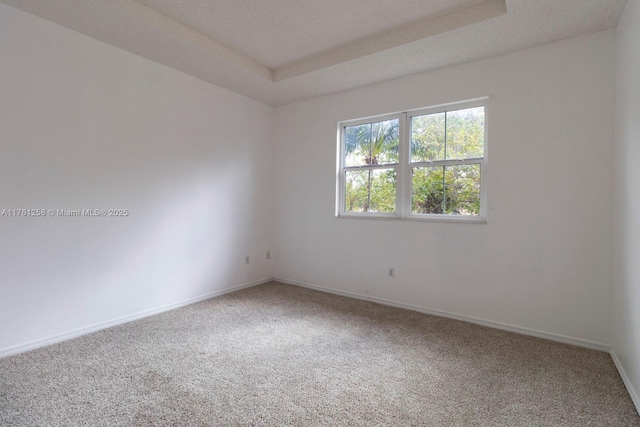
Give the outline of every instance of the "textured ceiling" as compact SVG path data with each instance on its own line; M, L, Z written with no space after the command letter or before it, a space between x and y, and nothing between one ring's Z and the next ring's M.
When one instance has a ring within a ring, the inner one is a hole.
M272 105L277 105L374 83L409 74L509 52L615 26L627 0L393 0L324 0L320 1L272 0L0 0L4 3L157 62Z
M290 0L269 1L259 0L187 0L138 0L139 2L176 20L257 60L266 66L273 69L356 40L389 30L423 17L436 15L449 9L481 2L484 0L393 0L334 0L312 1Z

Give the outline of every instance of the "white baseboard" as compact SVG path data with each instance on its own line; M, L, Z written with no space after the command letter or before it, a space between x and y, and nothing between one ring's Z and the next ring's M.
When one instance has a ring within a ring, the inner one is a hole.
M195 303L249 287L255 286L272 281L272 278L266 278L234 286L173 303L103 322L101 322L48 337L11 347L0 349L0 358L20 353L60 342L93 332L133 321Z
M615 352L612 348L609 352L619 373L628 392L639 414L640 414L640 398L632 383L627 374L620 360Z
M554 341L578 346L601 351L609 352L610 346L605 344L538 330L484 319L471 316L464 315L408 304L380 298L335 289L284 278L275 277L273 280L278 282L295 285L320 291L381 304L410 310L432 315L464 321L493 328L546 339Z

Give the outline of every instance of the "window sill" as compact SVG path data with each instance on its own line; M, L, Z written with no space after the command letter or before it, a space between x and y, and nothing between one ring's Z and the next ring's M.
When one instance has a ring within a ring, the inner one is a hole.
M420 216L414 215L406 217L402 217L398 215L375 215L341 214L334 216L339 219L359 219L382 220L409 221L410 222L443 222L454 223L477 224L487 224L486 217L476 216L472 217L441 215L428 215Z

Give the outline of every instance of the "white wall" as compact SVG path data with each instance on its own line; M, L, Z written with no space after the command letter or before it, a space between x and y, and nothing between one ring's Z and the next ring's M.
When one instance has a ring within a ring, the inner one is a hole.
M0 217L0 354L6 354L29 343L185 300L273 276L264 255L270 244L272 228L273 108L0 4L0 209L28 208L43 209L124 208L131 212L127 218ZM251 264L244 265L244 254L251 254Z
M610 334L612 151L615 60L615 31L598 33L507 55L436 71L274 109L0 4L0 210L18 208L52 209L125 208L131 212L127 218L0 218L0 355L72 331L98 325L238 285L277 276L284 279L558 335L586 345L608 345ZM489 217L487 225L338 219L334 217L336 121L467 99L491 94L488 163ZM618 198L618 252L621 256L616 295L616 347L625 366L638 365L638 320L625 292L638 291L638 276L631 261L637 252L630 186L638 176L630 166L633 130L631 96L619 97L618 107L628 105L619 144ZM630 51L617 66L631 76L632 44L621 39L619 48ZM637 20L636 6L622 21ZM389 266L397 268L394 280L385 276ZM268 263L263 253L271 248L275 259ZM244 266L244 254L251 255L251 264ZM638 385L639 372L629 373Z
M274 275L278 278L445 312L497 322L568 337L582 344L605 347L609 343L613 117L615 58L615 32L609 30L519 52L400 79L377 85L276 108L276 169L275 250L278 260ZM488 224L466 224L334 218L335 189L336 125L338 121L480 97L490 94L488 177ZM396 268L396 278L386 278L387 267Z
M619 368L637 408L640 410L640 222L640 170L638 162L640 158L640 55L640 1L628 1L617 30L617 86L615 112L615 134L614 177L615 190L614 203L613 292L613 353Z

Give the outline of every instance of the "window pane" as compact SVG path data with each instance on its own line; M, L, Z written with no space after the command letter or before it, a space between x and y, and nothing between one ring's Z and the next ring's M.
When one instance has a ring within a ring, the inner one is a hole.
M484 154L484 107L477 107L468 109L446 112L446 159L455 159L482 158Z
M382 164L393 164L398 163L399 129L399 119L368 123L356 126L350 126L345 128L345 163L346 167L353 166L375 165Z
M395 119L372 124L372 149L371 164L391 164L398 163L399 129L399 120Z
M445 152L445 112L441 113L412 117L411 124L411 161L416 162L425 161L444 160Z
M371 171L370 211L371 212L380 212L391 213L395 212L396 198L396 169L378 169Z
M459 165L428 167L420 167L412 168L412 214L419 214L480 215L480 164L474 164L470 165Z
M444 204L446 214L459 215L480 215L480 164L471 164L469 165L463 165L445 166L445 189L446 195Z
M366 160L370 158L371 138L371 124L364 124L362 125L345 127L345 166L360 166L368 164Z
M370 170L359 170L355 171L345 171L345 212L368 212L369 196L368 187Z
M395 212L396 196L396 169L390 169L345 171L345 212L378 212L391 213Z
M412 168L412 214L444 214L444 166L436 167L418 167Z

